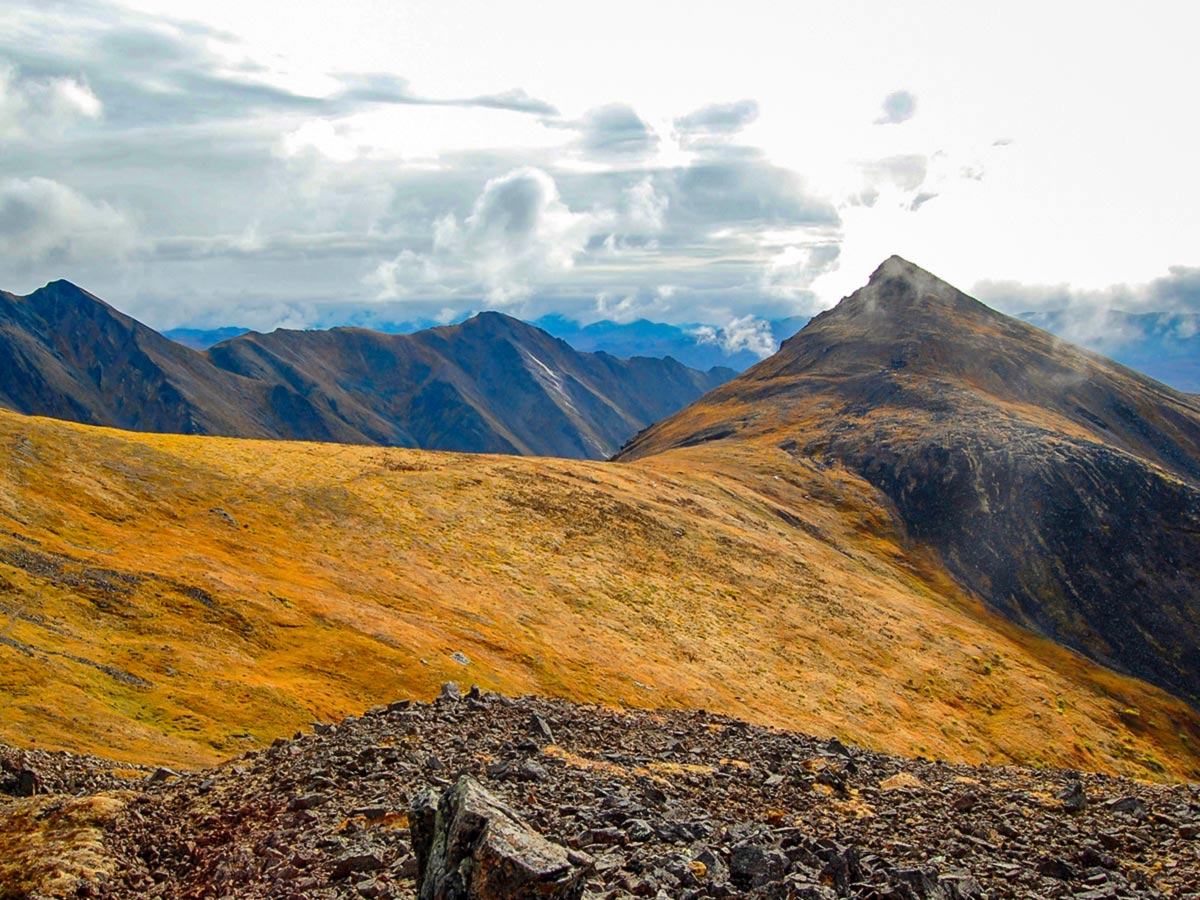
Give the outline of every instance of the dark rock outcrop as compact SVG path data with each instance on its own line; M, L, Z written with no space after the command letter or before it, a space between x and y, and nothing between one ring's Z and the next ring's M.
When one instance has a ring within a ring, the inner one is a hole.
M549 900L577 900L581 897L591 861L586 855L566 850L533 831L470 776L462 776L452 788L440 793L430 788L418 796L410 811L410 825L417 866L419 900L506 900L510 898L545 898Z

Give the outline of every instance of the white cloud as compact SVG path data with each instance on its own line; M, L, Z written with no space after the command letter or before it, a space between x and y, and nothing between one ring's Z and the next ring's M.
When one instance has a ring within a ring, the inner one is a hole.
M314 119L306 122L284 135L281 140L279 150L283 157L290 158L302 155L307 152L315 152L335 162L348 162L359 156L359 146L347 135L345 127L337 127L332 123L323 119Z
M15 66L0 66L0 142L36 138L61 131L78 120L94 120L102 116L103 106L87 84L68 77L57 77L38 79L23 78Z
M812 284L819 277L829 271L836 265L841 249L835 242L810 245L789 245L784 247L769 260L764 268L760 285L763 292L771 296L787 299L801 299L810 295Z
M0 181L0 242L2 255L21 263L64 260L78 261L125 257L135 246L135 228L125 215L108 204L94 202L66 185L46 178L35 177L27 179L7 178Z
M632 233L641 234L654 234L662 231L669 205L669 196L658 192L652 179L648 175L624 191L625 208L622 225Z
M743 351L748 351L762 358L772 355L777 349L770 322L752 315L731 318L723 327L702 326L692 331L697 343L718 346L727 354L731 356Z
M440 280L442 288L482 290L491 304L504 305L523 298L572 269L591 237L614 223L612 214L580 213L571 211L562 199L554 179L542 170L525 166L489 180L462 223L452 213L435 220L432 255L407 250L377 267L368 280L381 289L381 299L403 297L408 286Z

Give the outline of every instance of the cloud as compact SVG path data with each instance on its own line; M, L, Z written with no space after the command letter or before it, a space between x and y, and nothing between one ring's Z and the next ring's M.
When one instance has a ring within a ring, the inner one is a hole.
M792 299L808 299L811 295L810 289L815 279L835 268L840 256L840 244L831 242L805 246L791 245L786 246L773 256L764 267L761 279L761 287L764 293L773 296Z
M3 247L2 256L20 263L34 263L46 260L66 262L125 256L133 249L135 242L134 228L126 216L107 204L94 202L64 184L40 177L26 179L12 178L0 179L0 243Z
M760 105L752 98L732 102L709 104L674 120L676 135L684 146L705 145L730 138L758 118Z
M395 258L380 265L370 277L384 298L402 296L407 282L429 282L441 279L460 288L481 288L489 301L500 306L529 295L535 288L570 270L602 223L592 214L572 212L561 198L553 178L540 169L524 167L489 180L462 223L451 213L436 221L432 255L422 255L406 249Z
M732 356L743 351L748 351L764 359L778 350L770 322L752 315L731 318L723 327L701 326L691 331L698 344L719 346L726 354Z
M659 192L652 177L647 175L625 190L623 212L621 223L627 231L636 234L655 234L663 230L670 203L669 196Z
M887 95L882 102L882 114L875 120L875 124L898 124L908 121L915 115L917 106L917 97L907 90L897 90Z
M1014 281L985 280L975 283L971 293L988 304L1012 315L1031 314L1028 318L1036 324L1053 325L1054 332L1071 341L1103 350L1112 350L1144 336L1143 326L1132 316L1155 313L1185 316L1178 324L1181 331L1178 336L1186 337L1195 320L1189 317L1200 314L1200 267L1172 266L1165 275L1140 284L1119 284L1097 289L1079 289L1066 284L1052 285L1027 284Z
M580 141L583 150L589 155L595 157L610 157L617 156L630 157L645 156L654 152L660 139L629 105L621 104L611 104L590 110L584 115L578 126L581 132Z
M419 95L411 90L408 80L392 73L348 73L339 77L343 88L331 99L331 111L346 111L362 104L377 104L470 107L505 110L543 116L556 116L560 113L552 104L531 96L523 88L514 88L507 91L464 98L436 98Z
M673 205L684 215L703 222L709 227L734 224L769 226L792 225L812 225L835 226L841 223L833 204L810 189L804 178L793 171L776 166L764 160L756 159L704 160L685 168L674 170L671 181Z
M59 133L79 120L94 120L100 118L104 106L85 82L66 76L35 78L23 77L15 66L0 64L0 142L38 138L48 134Z

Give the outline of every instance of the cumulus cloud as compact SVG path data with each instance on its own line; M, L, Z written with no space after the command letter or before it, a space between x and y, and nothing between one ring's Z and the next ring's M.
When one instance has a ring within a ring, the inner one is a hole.
M908 121L915 115L917 106L917 97L907 90L898 90L888 94L883 100L880 116L875 120L875 124L898 124Z
M591 110L585 114L579 124L581 146L587 154L597 157L623 156L628 157L644 156L653 153L660 139L629 105L621 104L611 104Z
M752 315L731 318L724 326L700 326L691 332L699 345L718 345L726 354L732 356L743 351L748 351L763 359L773 354L777 348L775 339L770 322Z
M103 105L85 82L64 76L39 78L23 77L17 67L0 65L0 142L39 137L58 132L81 120L96 120L102 115Z
M439 218L435 226L432 255L421 255L408 250L378 267L371 277L385 298L402 295L406 278L425 283L441 278L464 287L480 286L490 303L505 304L528 295L538 286L571 269L593 235L603 224L595 214L572 212L563 201L553 178L539 168L523 167L488 181L468 216L461 222L452 213Z
M134 228L126 216L106 203L94 202L66 185L46 178L34 177L29 179L7 178L0 180L0 243L3 247L2 255L19 263L33 263L43 261L76 261L123 256L133 249L135 238Z

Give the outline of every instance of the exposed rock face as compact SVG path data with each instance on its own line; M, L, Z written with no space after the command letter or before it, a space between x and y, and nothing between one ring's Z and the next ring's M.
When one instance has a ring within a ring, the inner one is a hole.
M430 704L399 701L206 770L162 781L111 763L108 775L95 772L98 761L0 750L0 757L35 763L56 795L0 800L0 896L22 896L15 883L34 895L100 897L372 898L581 896L590 900L739 898L833 900L1013 900L1036 897L1135 898L1185 897L1200 881L1200 786L1168 786L1068 771L954 765L895 757L699 712L625 711L532 698L511 699L475 690ZM44 871L56 872L53 854L70 850L80 823L51 815L70 794L104 800L118 784L120 802L90 828L103 830L91 843L92 865L49 891L9 864L4 852L37 846ZM552 745L530 732L539 718L560 742ZM523 763L536 763L542 774L533 782L520 775Z
M509 898L546 898L550 900L577 900L582 894L591 859L553 844L529 828L470 776L462 776L453 787L440 794L431 788L420 794L409 811L412 841L417 863L418 897L422 900L505 900Z
M671 359L618 359L603 353L581 354L536 328L497 313L484 313L462 324L404 336L348 328L239 335L202 353L174 343L71 284L59 280L25 298L0 292L0 405L20 412L143 431L312 440L481 452L513 453L603 459L641 428L685 405L735 374L728 368L699 373Z
M796 456L849 467L885 494L911 537L938 550L951 574L1010 618L1118 669L1143 677L1193 702L1200 702L1200 408L1194 399L993 310L895 256L879 268L868 285L815 319L775 355L702 401L642 434L622 453L628 459L711 440L764 440Z

